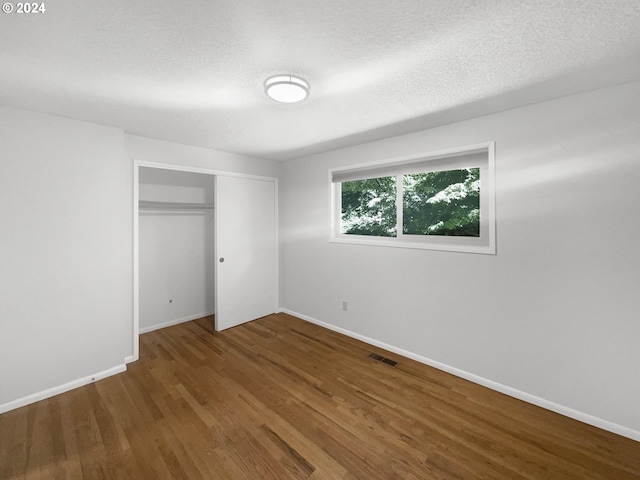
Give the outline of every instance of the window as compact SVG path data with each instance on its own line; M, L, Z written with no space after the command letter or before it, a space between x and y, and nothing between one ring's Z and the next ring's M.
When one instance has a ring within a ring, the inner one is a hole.
M332 194L332 241L493 254L495 253L494 224L494 146L492 142L486 144L432 154L352 167L330 171Z

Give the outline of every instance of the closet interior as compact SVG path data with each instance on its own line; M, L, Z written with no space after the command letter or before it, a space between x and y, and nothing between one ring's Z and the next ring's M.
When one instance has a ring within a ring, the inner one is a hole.
M139 238L139 332L143 333L179 323L214 314L215 309L214 214L214 175L147 167L139 167L139 216L138 220Z

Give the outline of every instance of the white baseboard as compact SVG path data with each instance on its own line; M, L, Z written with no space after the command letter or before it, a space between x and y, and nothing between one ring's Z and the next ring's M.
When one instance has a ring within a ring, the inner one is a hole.
M142 334L183 323L201 318L207 316L214 315L215 312L207 312L203 313L200 313L158 324L142 328L139 329L139 334Z
M128 368L123 364L70 382L65 384L42 391L4 404L0 405L0 414L40 401L88 384L125 371Z
M124 360L125 364L127 364L131 363L135 361L135 357L132 355L130 356L126 356Z
M496 391L576 420L631 439L640 442L640 432L588 414L567 407L476 375L425 357L345 329L287 309L280 308L279 311L291 315L320 326L403 356Z

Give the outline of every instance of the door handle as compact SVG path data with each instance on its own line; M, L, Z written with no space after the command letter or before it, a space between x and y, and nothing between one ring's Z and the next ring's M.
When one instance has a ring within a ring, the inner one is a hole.
M224 257L221 257L219 260L220 263L223 263L225 261Z

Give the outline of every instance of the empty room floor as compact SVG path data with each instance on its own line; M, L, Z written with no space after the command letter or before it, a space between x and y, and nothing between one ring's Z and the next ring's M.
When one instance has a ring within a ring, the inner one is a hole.
M221 332L215 332L209 317L141 335L139 361L131 364L126 372L25 407L0 415L0 478L85 479L416 479L640 479L640 444L506 396L432 368L284 314L276 314ZM369 357L370 352L398 362L394 367Z

